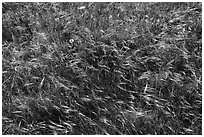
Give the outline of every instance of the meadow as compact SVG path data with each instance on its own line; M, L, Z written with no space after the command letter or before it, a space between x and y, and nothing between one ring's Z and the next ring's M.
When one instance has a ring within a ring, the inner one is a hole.
M47 3L3 2L2 7L2 135L114 135L202 135L202 3L185 2L181 3L174 2L168 3L151 2L147 3L135 2L116 3L72 2L63 3L57 2Z

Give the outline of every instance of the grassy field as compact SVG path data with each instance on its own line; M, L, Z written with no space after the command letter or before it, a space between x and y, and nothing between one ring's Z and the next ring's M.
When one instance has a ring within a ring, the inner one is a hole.
M19 135L79 135L83 134L120 135L202 135L202 3L87 3L83 2L77 3L2 3L2 131L4 135L12 134Z

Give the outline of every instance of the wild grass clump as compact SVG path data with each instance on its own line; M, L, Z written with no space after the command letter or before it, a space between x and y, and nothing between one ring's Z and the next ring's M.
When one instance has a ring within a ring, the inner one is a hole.
M83 134L122 135L126 134L139 135L149 134L154 135L195 135L202 134L202 35L202 21L201 17L202 9L201 3L84 3L2 3L2 10L2 91L2 128L3 134L28 135L54 135L76 135Z

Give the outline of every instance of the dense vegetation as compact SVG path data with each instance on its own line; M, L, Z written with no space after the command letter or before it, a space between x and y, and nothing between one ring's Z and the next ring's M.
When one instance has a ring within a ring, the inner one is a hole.
M2 127L3 134L28 134L32 135L41 134L126 134L172 134L202 134L202 10L202 3L86 3L2 3Z

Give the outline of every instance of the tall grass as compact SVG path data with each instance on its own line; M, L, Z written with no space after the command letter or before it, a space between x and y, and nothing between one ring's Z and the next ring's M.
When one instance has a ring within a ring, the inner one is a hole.
M2 128L3 134L28 135L50 134L65 135L87 134L120 135L128 134L139 135L149 134L164 135L193 135L202 134L202 27L202 3L87 3L83 2L79 3L7 3L2 3L2 55Z

